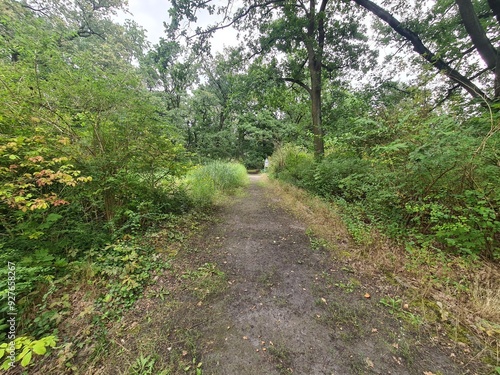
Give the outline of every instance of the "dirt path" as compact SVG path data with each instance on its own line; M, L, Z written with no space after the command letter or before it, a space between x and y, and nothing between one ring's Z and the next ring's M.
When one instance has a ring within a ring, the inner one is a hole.
M370 280L363 280L356 270L339 261L306 234L306 227L274 203L278 198L268 196L268 192L259 182L259 176L252 176L247 194L222 211L222 221L210 229L203 240L210 249L210 258L227 274L228 288L201 309L207 318L199 328L199 351L202 355L203 375L300 374L306 375L325 374L460 374L473 373L464 365L459 353L445 342L438 334L428 337L423 330L406 328L394 310L392 315L387 307L378 303L384 295Z

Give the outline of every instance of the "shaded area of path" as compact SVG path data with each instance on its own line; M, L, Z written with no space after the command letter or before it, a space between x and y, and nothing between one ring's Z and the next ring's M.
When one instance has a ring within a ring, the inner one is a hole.
M214 260L227 275L229 285L225 293L217 297L204 308L207 319L200 329L200 350L203 356L203 374L231 375L270 374L420 374L463 374L468 373L460 364L455 362L449 349L436 345L416 332L410 332L378 302L381 298L376 287L357 278L356 271L336 260L324 249L314 249L303 225L274 203L277 198L269 197L264 187L259 182L259 176L252 176L247 194L222 211L222 222L211 228L204 241L210 245ZM366 292L370 293L371 299L363 297Z

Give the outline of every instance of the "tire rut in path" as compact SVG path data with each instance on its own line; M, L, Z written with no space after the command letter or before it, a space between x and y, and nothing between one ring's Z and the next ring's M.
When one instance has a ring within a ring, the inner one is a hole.
M448 353L422 345L405 349L410 353L407 358L398 354L398 344L413 345L413 341L404 339L405 333L400 323L377 304L374 297L371 301L365 299L360 289L353 292L327 286L329 280L346 280L351 276L325 251L312 250L305 226L274 204L273 199L258 182L259 176L252 176L247 194L222 211L222 223L215 226L203 241L211 245L215 260L226 274L230 285L223 295L215 298L205 310L206 324L200 329L203 373L208 375L323 374L421 374L425 371L440 371L444 374L467 374L451 360ZM376 289L369 292L377 295Z

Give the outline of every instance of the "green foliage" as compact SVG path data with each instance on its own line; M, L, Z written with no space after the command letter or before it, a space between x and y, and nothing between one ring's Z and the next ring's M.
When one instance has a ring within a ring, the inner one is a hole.
M17 337L13 342L15 357L15 362L19 362L22 367L28 367L33 361L33 354L41 356L50 354L50 349L55 347L58 340L56 336L47 336L35 341L25 336ZM2 343L0 346L0 361L3 357L7 357L0 367L3 370L7 370L11 367L12 361L10 357L13 348L12 348L10 343Z
M371 163L356 156L343 156L336 154L331 154L316 165L310 187L313 191L325 197L334 196L341 197L348 201L355 201L364 198L373 185L373 181L371 181L372 172Z
M150 356L145 356L142 354L137 358L135 362L131 367L129 371L129 375L149 375L153 374L154 368L154 367L156 360L154 357Z
M213 275L218 276L222 276L224 275L222 271L218 270L216 265L211 263L205 263L197 269L192 271L185 272L182 276L182 278L195 280L201 278L207 278L212 276Z
M246 168L242 164L230 162L214 161L206 165L194 169L187 174L186 179L189 195L198 206L207 206L211 205L218 194L231 194L238 188L246 185L248 180Z
M376 118L352 120L349 113L338 112L336 135L327 139L327 156L319 161L313 161L312 157L298 147L289 145L276 151L271 158L271 171L276 177L295 184L334 201L343 209L347 225L358 240L364 241L363 227L368 224L382 226L387 233L398 236L408 236L423 246L444 249L466 256L485 256L491 259L498 259L500 246L499 189L500 174L498 167L499 156L497 151L500 137L494 125L499 119L472 115L468 120L460 120L452 114L435 114L428 111L424 105L414 106L420 101L418 97L413 100L402 100L389 118L383 112ZM349 106L352 96L344 96Z
M304 187L309 183L312 177L312 172L314 168L314 155L303 148L292 144L288 144L275 151L270 159L269 173L274 176L288 182Z
M0 261L16 263L16 307L20 316L36 313L36 318L22 319L17 332L40 336L54 329L61 320L67 308L67 301L58 298L56 306L47 302L55 297L54 288L64 276L73 272L76 263L91 256L115 239L145 231L150 226L175 214L185 213L191 206L190 199L178 182L190 165L178 132L163 114L165 106L156 95L146 89L141 71L131 62L142 57L144 33L132 23L123 26L113 23L108 16L124 5L120 0L107 1L94 7L68 2L47 3L42 11L11 0L0 2L0 102L0 233ZM112 286L116 295L133 301L147 277L130 269L122 261L123 284ZM0 270L0 295L4 299L6 291L6 271L3 266ZM103 253L126 253L130 249L118 243ZM142 252L138 250L138 259L130 260L132 265L148 268ZM0 338L5 335L5 310L3 305L0 311ZM105 267L100 275L110 277Z
M96 251L89 252L89 256L93 263L97 275L102 277L102 282L106 285L107 293L100 298L99 305L103 312L102 318L113 318L118 316L122 310L130 308L137 299L141 296L145 286L151 282L152 272L162 270L170 267L168 263L162 262L159 257L152 248L139 245L133 242L120 242L107 246L103 249Z

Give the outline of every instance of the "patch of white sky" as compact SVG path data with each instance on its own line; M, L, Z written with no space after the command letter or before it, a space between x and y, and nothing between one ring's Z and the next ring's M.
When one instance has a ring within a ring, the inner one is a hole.
M126 19L130 19L134 21L146 30L147 39L153 45L158 43L161 38L166 38L165 29L164 24L169 24L170 20L168 12L171 6L170 0L129 0L128 13L123 12L119 12L116 18L118 22L123 23ZM217 52L222 53L225 47L238 45L237 32L231 27L216 31L211 41L212 49L213 53ZM220 20L222 16L212 15L205 11L197 13L198 20L196 24L190 26L193 34L196 27L206 27L214 24ZM214 5L218 5L219 1L214 1ZM224 4L220 1L220 5Z

